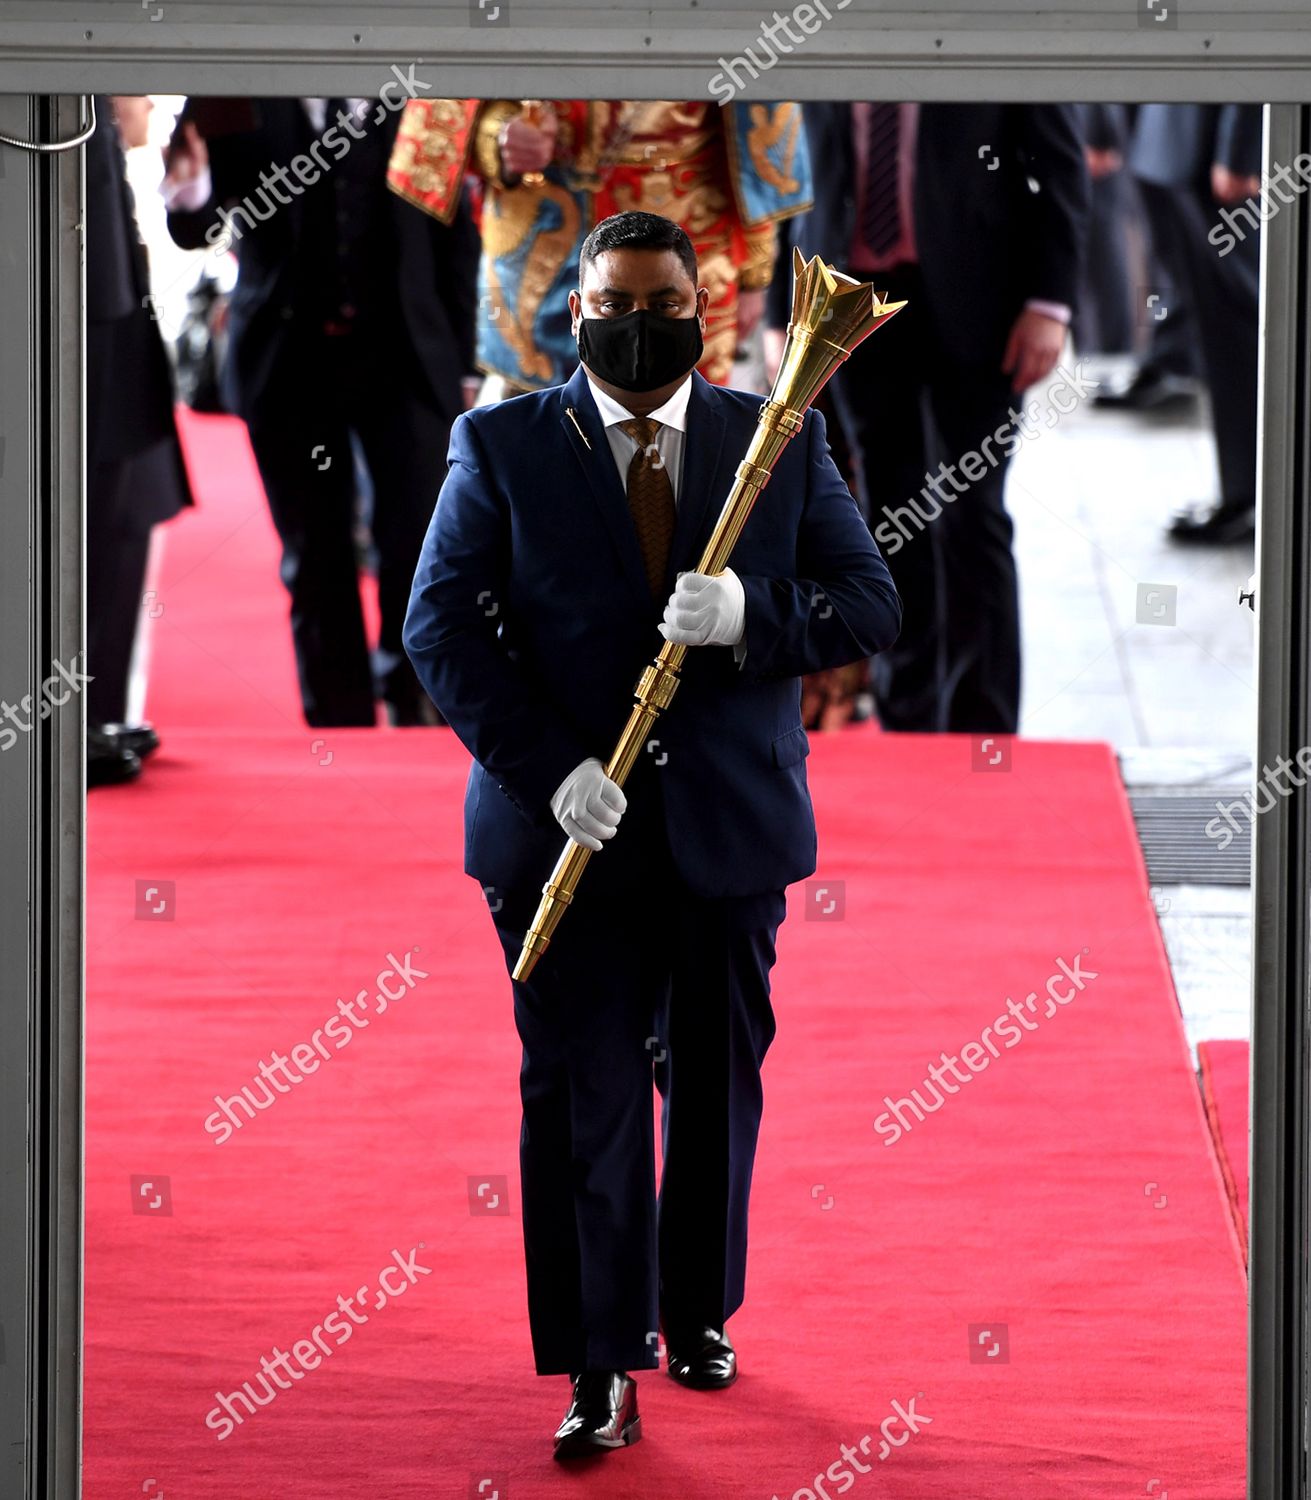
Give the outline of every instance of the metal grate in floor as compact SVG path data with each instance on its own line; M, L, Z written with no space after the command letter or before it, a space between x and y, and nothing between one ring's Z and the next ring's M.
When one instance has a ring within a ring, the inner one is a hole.
M1184 790L1129 789L1130 802L1152 885L1249 885L1251 880L1251 809L1242 787L1233 785L1204 787L1193 785Z

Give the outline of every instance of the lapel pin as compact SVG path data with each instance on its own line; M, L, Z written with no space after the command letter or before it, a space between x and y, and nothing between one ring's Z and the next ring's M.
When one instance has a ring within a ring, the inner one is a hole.
M566 410L568 416L588 450L591 451L591 445L578 420L574 408L568 407Z

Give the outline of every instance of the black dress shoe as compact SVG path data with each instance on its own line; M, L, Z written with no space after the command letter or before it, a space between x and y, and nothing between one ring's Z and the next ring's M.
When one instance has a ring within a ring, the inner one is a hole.
M1255 533L1255 500L1240 500L1223 502L1203 502L1181 508L1172 517L1166 532L1170 539L1182 542L1224 545L1253 541Z
M675 1381L695 1389L714 1389L731 1385L737 1376L736 1354L724 1330L704 1325L700 1328L665 1330L667 1372Z
M1182 410L1196 405L1198 399L1195 385L1184 378L1156 369L1144 367L1126 384L1108 387L1094 395L1093 402L1096 407L1138 411Z
M624 1371L582 1371L575 1377L571 1403L554 1439L554 1456L560 1460L634 1444L642 1436L635 1381Z
M140 775L143 763L134 752L123 747L100 726L88 725L86 733L86 779L88 787L117 784L131 780Z
M152 724L144 723L136 724L109 723L99 726L103 732L109 735L123 748L131 751L143 760L160 747L160 737Z

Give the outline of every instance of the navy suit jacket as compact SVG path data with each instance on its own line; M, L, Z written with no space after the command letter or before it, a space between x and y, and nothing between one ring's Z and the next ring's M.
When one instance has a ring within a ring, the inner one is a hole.
M566 840L548 805L560 782L586 757L607 761L631 710L636 679L665 643L657 627L679 570L695 569L755 429L761 397L713 386L693 372L675 530L663 593L653 602L626 497L585 373L579 368L568 383L463 413L452 427L448 467L414 580L402 639L426 691L473 756L465 802L465 872L497 891L541 888ZM642 822L661 818L680 874L695 893L709 898L778 890L816 869L816 832L803 761L810 747L800 716L801 674L858 660L888 647L898 636L902 607L886 565L829 453L822 415L812 410L782 455L729 560L745 589L745 658L739 667L732 646L689 647L676 693L626 784L628 811L593 862L620 878L640 854Z

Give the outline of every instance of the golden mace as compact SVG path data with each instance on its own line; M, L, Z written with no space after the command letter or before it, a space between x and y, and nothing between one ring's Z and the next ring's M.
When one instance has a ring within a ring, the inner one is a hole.
M770 394L760 410L756 430L696 571L713 575L723 571L751 510L787 443L801 430L804 414L835 370L865 338L906 304L881 299L872 286L839 273L816 256L808 261L793 247L793 303L782 360ZM658 717L672 702L687 645L668 640L637 682L633 711L604 771L622 787ZM511 977L525 980L546 950L593 850L569 838L543 888L542 897Z

